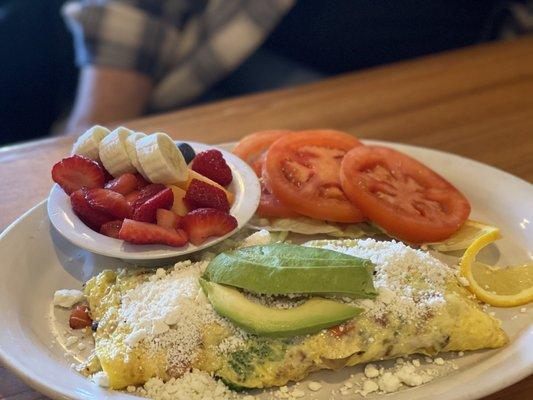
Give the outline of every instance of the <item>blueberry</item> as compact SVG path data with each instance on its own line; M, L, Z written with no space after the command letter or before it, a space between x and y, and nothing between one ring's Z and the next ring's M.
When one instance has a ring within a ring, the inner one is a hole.
M193 160L196 155L195 151L193 149L189 144L185 143L180 143L179 142L178 147L182 154L187 164L188 164Z

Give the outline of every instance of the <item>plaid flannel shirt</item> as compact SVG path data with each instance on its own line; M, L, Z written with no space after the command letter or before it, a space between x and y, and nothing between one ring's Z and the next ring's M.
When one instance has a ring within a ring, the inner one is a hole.
M190 101L240 65L263 41L278 22L291 8L296 0L93 0L65 3L63 14L74 36L77 66L97 65L138 71L151 77L155 85L150 101L150 108L157 110L168 109Z

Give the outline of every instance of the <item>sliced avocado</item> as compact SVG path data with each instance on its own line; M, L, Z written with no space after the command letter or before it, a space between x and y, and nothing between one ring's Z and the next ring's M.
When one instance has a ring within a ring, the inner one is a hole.
M204 278L212 282L242 288L254 293L269 294L275 295L292 293L325 294L347 296L357 298L367 298L376 296L372 278L373 264L369 261L330 250L286 244L273 244L261 246L254 246L220 254L212 260L205 271Z
M230 320L245 331L258 335L274 337L289 337L313 333L325 328L339 324L358 315L362 309L338 302L322 298L311 298L301 305L290 309L280 309L267 307L247 299L245 295L233 288L204 280L200 278L200 283L210 302L217 312Z

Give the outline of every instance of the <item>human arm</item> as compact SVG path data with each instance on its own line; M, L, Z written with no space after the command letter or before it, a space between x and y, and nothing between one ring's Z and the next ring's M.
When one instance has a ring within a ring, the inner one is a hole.
M130 119L142 115L146 107L152 88L152 81L149 76L136 71L92 65L81 68L75 103L64 130L65 134L78 135L94 124L105 124L115 121Z

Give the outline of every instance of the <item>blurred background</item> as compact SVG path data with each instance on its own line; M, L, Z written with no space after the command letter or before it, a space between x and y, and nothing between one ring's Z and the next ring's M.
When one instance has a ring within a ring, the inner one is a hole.
M533 1L470 0L300 0L217 0L113 0L74 1L52 0L0 0L0 145L63 134L80 135L86 127L96 123L105 124L239 95L311 82L339 74L494 40L507 40L533 30Z

